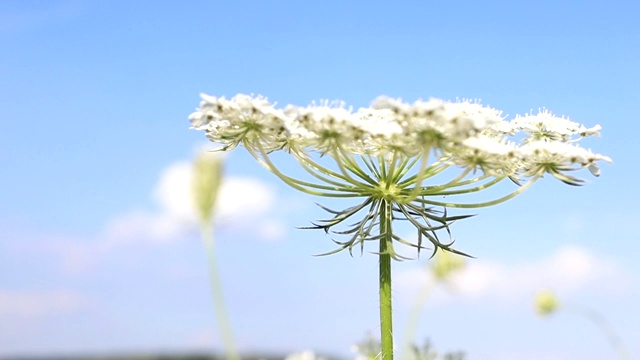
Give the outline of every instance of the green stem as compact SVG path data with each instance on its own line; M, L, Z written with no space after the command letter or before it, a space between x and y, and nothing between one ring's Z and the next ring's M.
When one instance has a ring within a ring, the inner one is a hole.
M380 240L379 269L380 273L379 286L380 315L381 329L381 345L382 351L381 356L381 360L393 360L393 336L391 278L391 256L389 246L392 246L392 231L391 224L392 220L391 203L385 200L382 204L380 214L380 231L382 236Z
M229 319L228 318L223 296L221 281L218 269L215 253L213 224L209 221L203 221L201 225L201 232L206 251L209 270L210 283L216 318L219 326L219 330L225 350L227 360L241 360L236 348Z
M426 176L425 175L427 170L428 158L429 153L427 150L422 156L421 161L420 168L417 174L417 180L415 185L413 189L409 195L402 201L404 202L410 202L417 197L422 186L422 183Z

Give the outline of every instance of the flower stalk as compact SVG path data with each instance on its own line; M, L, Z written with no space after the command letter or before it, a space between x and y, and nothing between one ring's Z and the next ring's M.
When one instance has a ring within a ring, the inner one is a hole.
M219 331L225 350L227 360L241 360L236 348L230 321L229 321L224 300L221 279L219 272L215 247L214 223L215 207L223 173L223 162L219 154L209 152L199 154L194 161L193 170L193 189L194 201L200 222L201 237L205 248L209 273L209 278L215 315L218 325Z
M388 250L393 241L392 234L392 224L391 204L384 200L380 214L380 232L381 238L379 242L379 291L380 313L381 337L381 360L393 360L394 354L393 332L392 309L391 265L391 261L392 257Z

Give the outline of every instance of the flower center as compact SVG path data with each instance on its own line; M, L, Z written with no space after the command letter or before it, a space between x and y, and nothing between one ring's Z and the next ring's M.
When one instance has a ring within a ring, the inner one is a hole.
M381 179L376 186L372 188L372 192L371 197L387 201L388 202L393 202L398 200L401 190L395 183L388 183L384 180Z

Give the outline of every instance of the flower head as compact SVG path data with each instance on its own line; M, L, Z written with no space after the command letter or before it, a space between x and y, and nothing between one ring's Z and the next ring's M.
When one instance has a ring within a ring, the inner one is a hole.
M448 214L449 208L474 208L494 205L516 196L547 173L570 185L580 185L584 181L569 173L586 168L594 175L600 175L598 162L611 162L610 158L580 147L578 141L587 136L599 136L600 125L589 128L545 110L506 121L499 110L469 101L450 102L437 99L421 100L410 103L386 97L375 98L371 107L354 110L341 102L321 102L304 107L289 105L280 109L264 97L239 94L230 99L203 95L200 107L189 116L193 129L205 131L207 138L223 146L220 150L230 150L241 145L262 165L293 188L316 196L360 198L360 203L342 211L326 209L332 214L332 218L316 222L310 227L346 236L347 241L337 241L338 251L363 245L370 240L391 242L384 250L396 258L402 258L393 249L393 242L403 243L420 250L425 248L422 240L430 241L434 255L437 249L453 251L449 228L452 223L469 216ZM519 186L510 193L496 199L472 203L461 202L459 198L494 186L508 178ZM289 152L309 175L311 179L298 179L282 173L271 159L271 153L279 150ZM415 227L417 240L412 242L398 236L391 227L398 221L404 221ZM345 224L348 219L351 224L345 230L335 231L335 226ZM440 239L443 232L448 236L448 240ZM384 224L383 217L391 220Z
M602 128L598 125L591 128L587 128L583 125L572 121L567 118L556 116L548 110L544 109L535 114L530 114L523 116L517 116L512 122L513 126L525 132L529 137L526 141L564 141L562 142L572 141L577 136L581 138L588 136L599 136L599 130Z
M193 129L204 130L210 141L223 144L225 149L231 149L242 143L259 145L270 151L280 147L284 139L285 127L283 122L285 117L282 111L275 109L267 99L261 96L255 97L239 94L228 100L223 97L219 98L203 94L200 108L189 116Z

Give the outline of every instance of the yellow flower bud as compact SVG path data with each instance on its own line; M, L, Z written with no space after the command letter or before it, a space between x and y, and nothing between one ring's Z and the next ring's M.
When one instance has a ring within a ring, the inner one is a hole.
M435 277L438 281L442 281L446 279L452 272L456 271L465 267L466 263L462 257L458 255L451 253L447 251L439 251L435 257L434 262L432 266L432 272Z
M544 316L549 315L557 310L559 306L559 302L557 298L554 293L548 290L542 290L537 293L534 300L534 304L536 312L540 315Z

